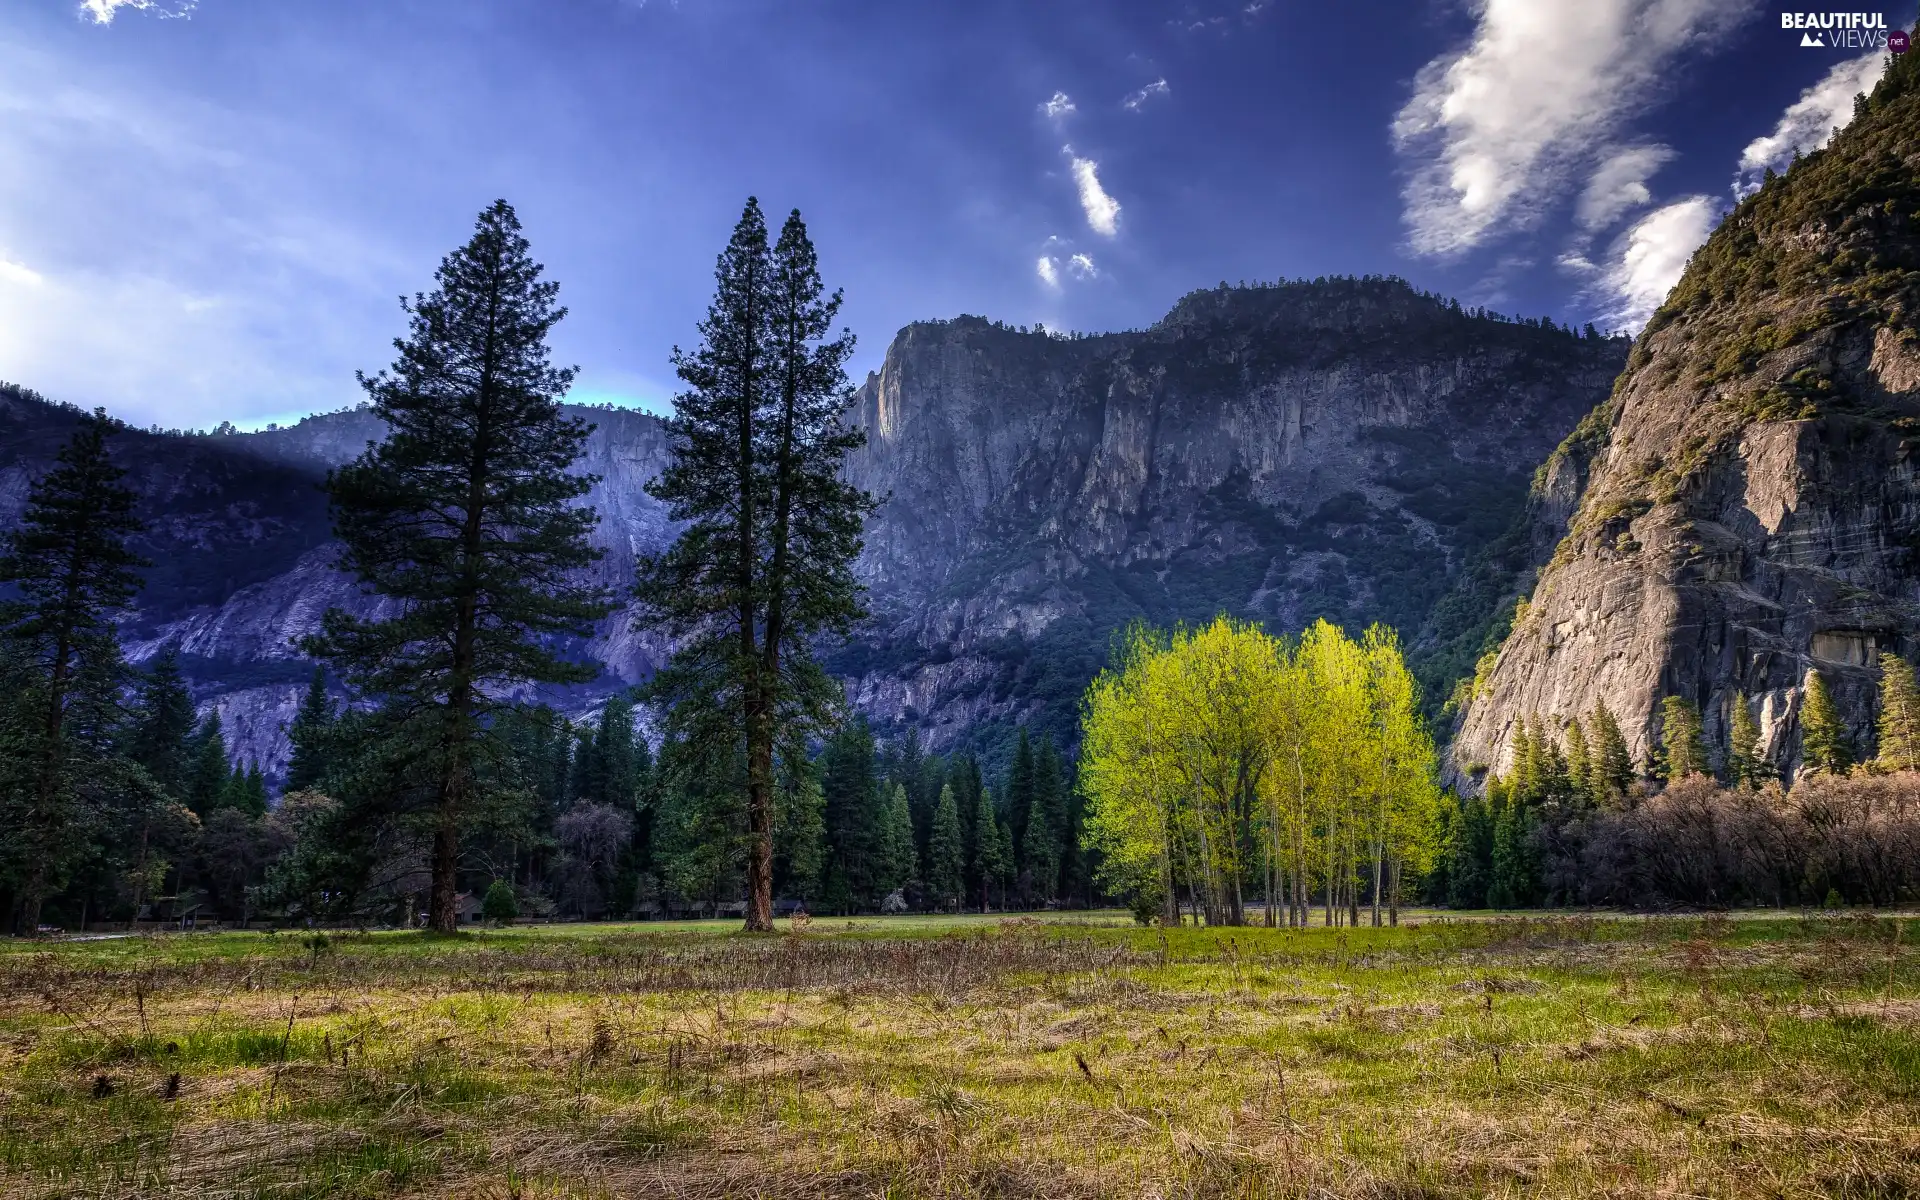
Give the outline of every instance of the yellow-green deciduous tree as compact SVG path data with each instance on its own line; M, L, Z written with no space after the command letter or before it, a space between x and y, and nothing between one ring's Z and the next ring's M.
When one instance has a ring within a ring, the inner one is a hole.
M1419 718L1417 691L1392 631L1375 626L1358 643L1324 621L1293 642L1272 638L1257 626L1222 617L1205 626L1165 632L1138 625L1123 633L1113 665L1092 683L1085 698L1080 778L1087 805L1086 844L1100 851L1107 885L1157 899L1164 921L1178 921L1183 898L1209 924L1244 924L1250 907L1264 899L1267 923L1304 924L1316 893L1328 924L1356 922L1364 899L1375 923L1396 919L1403 870L1426 870L1434 853L1438 791L1432 742Z

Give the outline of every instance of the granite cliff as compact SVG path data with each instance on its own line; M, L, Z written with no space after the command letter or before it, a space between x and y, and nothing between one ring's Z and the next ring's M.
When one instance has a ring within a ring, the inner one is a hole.
M860 390L855 412L870 441L849 467L852 478L885 499L861 562L877 616L871 635L834 661L863 709L884 727L921 726L932 745L994 741L1010 722L1038 723L1071 741L1079 695L1127 620L1202 620L1224 610L1291 632L1322 615L1355 628L1379 619L1396 626L1420 654L1430 689L1440 693L1477 658L1494 612L1525 568L1529 477L1590 404L1605 396L1627 353L1624 341L1471 313L1391 279L1340 279L1193 292L1150 330L1069 339L968 317L907 327ZM1549 504L1533 503L1534 522L1554 520Z
M1468 781L1484 768L1505 769L1514 723L1531 714L1556 727L1604 702L1643 762L1657 745L1660 698L1676 694L1700 704L1712 749L1723 754L1734 704L1750 704L1772 764L1790 776L1800 765L1799 711L1807 674L1817 669L1833 689L1861 751L1869 749L1880 651L1920 651L1920 330L1920 58L1898 59L1844 132L1740 203L1694 257L1683 278L1642 335L1612 395L1551 459L1542 476L1560 496L1579 492L1577 512L1510 636L1482 677L1451 747L1452 770Z
M853 417L870 433L849 474L885 499L858 570L872 591L873 622L829 661L882 733L917 727L931 746L995 748L1015 724L1037 724L1070 742L1078 697L1126 620L1204 619L1225 610L1292 630L1321 615L1355 626L1382 619L1400 627L1440 692L1479 655L1495 613L1526 584L1534 528L1565 516L1527 492L1532 470L1604 395L1627 354L1624 342L1474 313L1385 278L1197 291L1147 331L1069 338L968 317L907 327L858 393ZM349 410L258 433L208 436L129 431L117 441L152 528L140 547L157 565L124 632L136 663L176 645L204 707L219 708L235 751L275 770L285 761L284 731L310 668L293 646L329 605L377 605L333 570L321 478L381 431L368 413ZM673 529L643 485L665 462L664 428L655 417L621 410L574 410L597 426L580 469L602 477L586 500L600 511L598 578L624 589L637 556L665 544ZM0 526L11 519L78 415L16 390L0 393ZM667 650L618 611L578 650L606 664L600 683L554 698L575 711L648 676Z

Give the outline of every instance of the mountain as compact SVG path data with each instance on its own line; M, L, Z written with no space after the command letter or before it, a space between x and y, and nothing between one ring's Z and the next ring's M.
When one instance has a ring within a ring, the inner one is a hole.
M368 411L355 410L309 417L290 427L245 434L200 435L128 429L114 438L113 453L140 498L139 512L149 529L134 545L153 564L122 635L130 661L142 664L172 644L202 707L220 711L228 744L239 760L258 759L271 774L283 768L289 748L284 734L312 669L293 641L317 629L321 613L334 604L372 614L380 603L330 567L335 553L322 485L327 470L355 455L384 428ZM623 589L631 583L636 556L666 544L673 533L664 509L642 486L666 461L664 426L643 412L566 406L569 414L594 424L580 469L602 477L585 499L603 516L593 538L606 554L593 570L598 581ZM25 389L0 385L0 529L18 519L32 478L46 470L82 415L79 409L53 404ZM577 710L620 688L647 679L667 651L659 639L633 631L630 614L620 612L600 622L593 638L576 649L607 666L600 682L553 697Z
M1625 341L1473 313L1393 279L1365 278L1220 288L1188 294L1152 329L1080 338L1011 328L970 316L903 329L859 392L854 415L870 439L848 468L853 479L884 500L860 565L877 617L871 634L832 661L862 708L885 729L919 726L932 746L1000 744L1009 723L1034 724L1072 741L1079 697L1117 630L1131 620L1204 620L1223 610L1291 633L1322 615L1355 629L1377 620L1395 625L1420 653L1430 690L1443 697L1454 676L1470 669L1498 609L1528 565L1529 519L1552 521L1551 505L1527 499L1533 470L1607 389L1626 358Z
M1505 770L1513 727L1530 713L1557 725L1604 702L1618 718L1636 755L1647 757L1656 743L1655 709L1663 695L1685 696L1703 709L1710 744L1723 752L1734 703L1751 703L1771 762L1791 774L1800 761L1799 708L1808 671L1823 673L1863 749L1870 735L1879 652L1915 653L1920 609L1920 330L1920 57L1898 58L1846 129L1739 205L1698 252L1664 306L1648 325L1611 397L1553 457L1551 472L1584 485L1572 525L1497 658L1483 675L1452 745L1452 770L1463 779L1488 766Z
M967 318L908 326L858 392L853 417L870 435L848 474L883 500L859 567L875 618L828 662L882 733L918 728L929 747L999 750L1013 725L1028 724L1071 742L1079 696L1127 620L1202 620L1224 610L1292 631L1322 615L1356 628L1378 619L1400 627L1438 695L1478 657L1498 615L1526 585L1535 541L1551 545L1569 508L1528 490L1536 466L1604 396L1626 357L1625 341L1471 312L1390 279L1340 279L1194 292L1149 330L1077 338ZM287 754L284 732L310 668L292 645L335 603L373 612L377 602L334 571L321 479L381 432L368 412L313 416L289 428L211 436L128 431L116 441L153 529L140 547L157 565L125 632L136 663L175 644L203 706L219 709L235 752L277 771ZM580 469L602 477L586 499L600 511L598 580L625 589L637 556L665 545L673 528L643 485L666 461L663 423L646 413L568 408L596 426ZM28 482L67 437L79 414L17 389L0 391L0 527L18 516ZM573 712L648 676L668 651L619 611L577 650L607 665L599 683L551 698Z

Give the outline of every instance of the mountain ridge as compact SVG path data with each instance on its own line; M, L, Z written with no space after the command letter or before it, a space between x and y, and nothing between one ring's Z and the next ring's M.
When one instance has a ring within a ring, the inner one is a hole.
M1790 778L1800 766L1799 710L1809 670L1819 670L1834 692L1857 747L1870 744L1880 652L1914 655L1920 605L1920 328L1920 59L1897 58L1845 130L1737 206L1708 240L1644 332L1608 402L1553 461L1593 463L1570 529L1462 721L1451 755L1455 780L1505 768L1515 724L1532 715L1557 726L1603 702L1620 721L1633 754L1645 763L1658 745L1657 704L1671 694L1700 705L1710 745L1724 755L1735 703L1751 704L1766 758Z
M1183 297L1150 329L1068 337L966 317L908 325L891 342L884 365L856 389L852 419L870 435L848 475L884 498L859 567L876 615L853 643L827 654L853 700L884 735L917 728L929 746L993 749L1020 723L1070 742L1079 692L1104 659L1105 641L1126 619L1202 619L1223 608L1293 629L1315 616L1396 619L1408 640L1489 547L1540 519L1527 485L1535 466L1602 397L1626 352L1623 342L1470 312L1392 279L1369 278L1202 290ZM255 433L187 436L132 432L121 441L150 517L160 518L144 549L210 578L200 587L150 586L128 624L129 656L142 662L170 643L186 657L203 706L219 709L237 753L277 770L306 664L291 646L329 604L371 604L331 568L320 479L380 432L370 413L350 409ZM625 590L637 556L665 545L673 529L643 484L666 461L665 425L649 413L568 407L597 426L579 469L603 477L585 500L600 510L598 580ZM620 610L580 649L607 664L601 683L561 699L576 708L646 677L670 649ZM14 518L33 462L45 462L78 412L43 406L36 436L0 458L0 524ZM1525 564L1509 555L1487 586L1511 593ZM231 556L249 559L249 571L211 581ZM167 495L198 498L184 518ZM0 422L27 401L0 398Z

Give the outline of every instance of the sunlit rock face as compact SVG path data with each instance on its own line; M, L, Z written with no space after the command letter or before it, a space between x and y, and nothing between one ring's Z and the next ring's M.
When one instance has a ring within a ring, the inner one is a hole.
M1711 749L1724 754L1734 704L1750 704L1767 758L1790 777L1801 763L1799 712L1808 671L1821 671L1863 752L1870 747L1880 653L1920 651L1920 334L1920 62L1900 61L1842 135L1739 206L1695 257L1665 306L1644 332L1609 404L1563 457L1592 463L1567 535L1461 725L1450 754L1456 778L1469 783L1482 768L1506 769L1514 725L1530 715L1556 727L1605 703L1644 762L1657 746L1657 705L1675 694L1700 704Z

